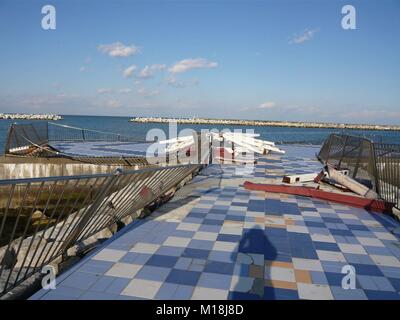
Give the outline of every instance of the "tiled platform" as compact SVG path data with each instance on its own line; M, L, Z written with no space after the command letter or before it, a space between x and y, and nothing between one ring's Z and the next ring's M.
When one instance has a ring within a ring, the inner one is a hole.
M319 163L309 158L310 150L304 150L308 156L302 157L302 151L287 147L287 155L262 157L254 169L226 165L209 167L190 184L184 187L174 199L147 218L128 226L93 253L57 279L57 290L39 291L30 299L400 299L400 240L392 231L400 225L390 217L350 207L301 197L244 190L243 181L262 181L279 178L286 173L311 172L320 169ZM341 283L344 276L341 272L345 265L352 265L356 271L356 289L343 290Z
M87 141L83 142L52 142L51 145L56 149L66 154L74 156L145 156L149 143L118 142L106 142Z

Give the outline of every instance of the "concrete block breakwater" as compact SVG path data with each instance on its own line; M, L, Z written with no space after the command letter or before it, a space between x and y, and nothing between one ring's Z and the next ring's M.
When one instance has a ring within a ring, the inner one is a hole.
M274 121L252 120L222 119L194 118L173 118L151 117L135 117L130 120L131 122L146 123L163 123L176 122L179 124L195 124L218 125L256 126L286 127L305 128L318 128L341 129L366 130L377 130L400 131L400 126L394 125L383 125L361 124L330 123L289 121Z
M61 120L62 118L61 116L53 114L12 114L14 113L6 114L0 113L0 120L3 119L8 119L15 120L13 119L24 120Z

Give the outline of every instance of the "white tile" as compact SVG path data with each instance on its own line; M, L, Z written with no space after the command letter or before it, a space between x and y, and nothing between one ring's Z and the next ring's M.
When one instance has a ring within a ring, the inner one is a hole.
M218 235L218 233L206 232L198 231L198 233L197 231L193 237L193 239L202 240L206 240L215 241L217 239Z
M191 299L196 300L226 300L228 297L229 291L225 290L209 288L200 287L196 287L194 290L193 294Z
M292 232L308 234L309 232L308 228L305 226L288 225L287 226L287 230L288 232Z
M323 271L323 268L320 261L319 260L311 259L296 258L292 258L292 261L294 269L298 270L317 271Z
M111 276L123 278L133 278L141 268L143 266L139 265L124 263L116 263L107 271L106 275Z
M343 253L362 254L366 254L366 252L362 245L355 244L339 243L338 244L338 245L340 249Z
M400 262L397 258L393 256L377 255L370 255L371 259L378 265L384 266L395 267L400 267Z
M325 261L331 261L342 262L346 262L346 260L344 256L341 252L327 251L321 250L317 250L317 253L320 260Z
M297 283L298 291L298 292L300 299L317 300L332 300L333 296L330 289L328 285L307 284L305 283Z
M154 299L155 296L162 284L161 282L151 281L149 280L133 279L122 292L121 294L124 295L132 296L149 299Z
M295 277L294 270L289 268L277 267L272 266L268 266L266 267L265 268L265 273L264 275L265 279L276 280L284 281L295 282Z
M127 252L126 251L111 249L104 249L99 252L99 253L95 255L92 259L97 260L108 261L112 262L116 262L120 260Z
M382 240L392 240L397 241L397 238L393 235L387 232L375 232L373 233L377 236L376 237Z
M185 247L187 247L189 243L191 240L191 238L187 238L177 237L169 236L163 244L165 246Z
M223 251L232 252L235 250L238 245L239 244L234 242L216 241L213 247L213 250L219 251Z
M313 241L322 242L334 243L336 242L333 236L331 235L327 235L321 234L313 233L311 234L311 238Z
M242 235L243 228L241 227L237 227L224 225L221 229L220 232L222 234L240 235Z
M201 224L187 223L180 223L177 228L177 230L193 231L197 231L199 229L200 225Z
M160 247L160 245L147 243L143 243L139 242L140 243L136 243L134 247L129 251L133 252L140 253L154 254Z
M357 239L362 245L369 246L380 247L384 247L384 244L379 239L375 238L361 237L357 237Z

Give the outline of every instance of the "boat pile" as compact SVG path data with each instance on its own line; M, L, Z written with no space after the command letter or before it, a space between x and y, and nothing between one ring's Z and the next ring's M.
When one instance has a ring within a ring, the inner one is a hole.
M264 155L272 152L281 154L285 154L285 151L276 147L274 142L265 140L259 139L260 134L248 133L226 132L215 133L213 132L208 132L201 135L201 146L211 147L213 158L217 160L236 160L236 161L250 159L254 155ZM185 152L189 154L196 150L198 139L197 134L194 134L190 136L184 136L158 142L159 145L163 151L162 153L171 154L178 152Z

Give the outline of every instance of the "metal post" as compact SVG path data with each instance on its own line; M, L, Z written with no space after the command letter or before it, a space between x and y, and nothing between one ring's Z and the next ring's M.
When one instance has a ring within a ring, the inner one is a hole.
M75 242L78 238L80 234L85 228L90 220L97 212L97 211L117 181L122 170L121 169L117 169L106 186L103 187L103 188L96 198L92 204L85 213L75 227L68 237L61 248L64 256L68 249L73 246Z

